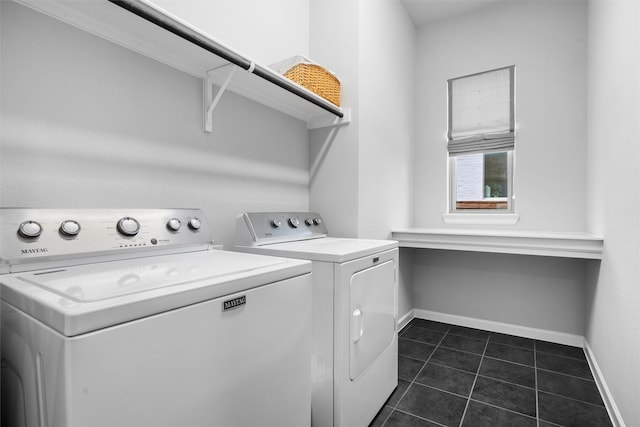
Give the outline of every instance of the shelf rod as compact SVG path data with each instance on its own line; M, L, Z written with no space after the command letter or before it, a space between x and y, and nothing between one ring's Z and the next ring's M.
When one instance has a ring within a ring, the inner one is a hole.
M257 64L252 71L254 62L190 27L166 14L142 0L106 0L112 3L196 45L266 80L287 91L292 93L321 108L341 118L343 114L342 110L329 102L318 99L305 90L267 68Z

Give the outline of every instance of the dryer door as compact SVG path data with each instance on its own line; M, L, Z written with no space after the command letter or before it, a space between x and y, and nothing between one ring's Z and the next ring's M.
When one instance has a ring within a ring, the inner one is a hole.
M387 260L368 268L356 272L351 276L350 285L350 299L349 303L350 311L350 346L349 350L350 358L350 380L356 380L393 341L396 327L395 310L396 283L395 278L395 264L393 260Z

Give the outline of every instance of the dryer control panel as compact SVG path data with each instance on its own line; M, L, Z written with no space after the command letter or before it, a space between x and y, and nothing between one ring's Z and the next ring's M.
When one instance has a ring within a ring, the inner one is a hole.
M327 237L327 228L320 215L313 212L251 212L239 215L236 220L236 245L245 246L259 246L267 244L279 243Z
M77 263L87 263L93 257L108 257L108 260L130 258L167 253L187 252L210 248L212 244L212 234L200 209L69 209L3 208L0 212L0 273L29 270L42 263L47 268L51 265L73 265Z

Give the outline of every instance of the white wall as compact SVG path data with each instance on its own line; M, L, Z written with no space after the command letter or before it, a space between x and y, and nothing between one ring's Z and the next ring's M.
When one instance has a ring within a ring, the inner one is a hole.
M510 65L516 65L516 123L515 208L521 219L515 228L530 230L585 231L586 167L585 157L586 119L586 1L534 1L524 0L515 2L501 2L466 14L423 25L418 32L416 94L418 98L415 121L417 127L415 165L415 227L443 227L441 213L447 212L447 163L446 142L447 120L447 79Z
M270 0L266 1L246 0L152 0L156 5L230 46L236 51L264 65L268 65L299 54L308 56L309 46L309 0Z
M516 210L520 215L520 222L510 229L585 231L586 163L586 1L521 1L497 3L489 7L424 25L418 30L416 90L416 143L414 161L414 227L445 228L441 218L447 208L446 99L446 79L503 66L516 65L516 160L515 175ZM585 330L585 262L567 259L446 251L416 250L414 257L413 308L442 313L582 336Z
M360 126L359 149L359 194L358 237L367 238L390 238L391 229L409 226L411 217L412 167L414 124L413 104L416 32L407 13L398 1L386 0L361 0L362 6L359 21L360 56L359 61Z
M230 93L225 93L214 115L214 131L209 135L202 130L202 84L200 80L11 2L1 1L1 104L0 199L2 206L35 207L198 207L204 209L218 243L232 244L235 215L247 210L306 210L308 206L308 135L304 123Z
M342 105L352 110L352 124L337 130L315 130L310 133L310 209L321 212L332 236L387 239L393 227L406 227L410 224L412 178L411 161L413 137L413 90L415 39L414 27L401 4L394 0L311 0L311 57L336 72L342 82ZM401 273L399 277L399 313L404 314L412 308L411 293L411 251L402 250L401 255Z
M588 123L588 185L591 190L588 200L588 221L590 230L604 235L604 253L600 268L589 269L589 283L586 337L626 426L640 425L640 290L640 171L640 9L637 1L626 0L596 1L589 2Z

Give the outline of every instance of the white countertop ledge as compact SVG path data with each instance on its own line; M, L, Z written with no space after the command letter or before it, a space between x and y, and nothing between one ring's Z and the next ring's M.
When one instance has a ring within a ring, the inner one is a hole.
M429 229L407 228L392 230L392 239L399 241L399 247L470 251L545 256L588 259L602 259L604 237L584 232L558 232L472 229Z

